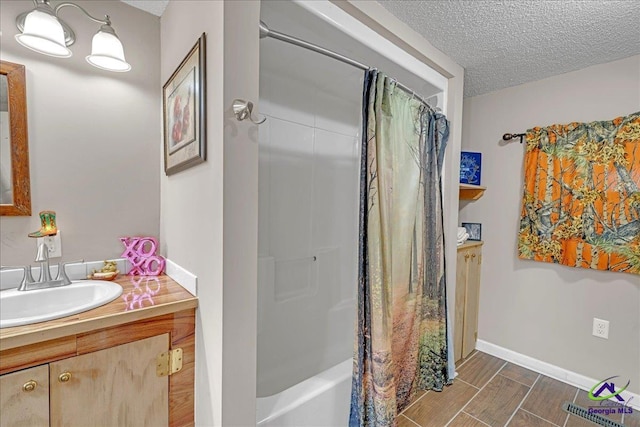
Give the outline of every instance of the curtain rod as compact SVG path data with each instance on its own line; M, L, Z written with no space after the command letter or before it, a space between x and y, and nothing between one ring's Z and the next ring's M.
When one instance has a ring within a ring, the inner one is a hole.
M523 142L523 139L526 135L526 133L505 133L502 138L505 141L510 141L513 139L518 138L521 140L519 141L522 145Z
M369 70L373 68L336 52L297 38L271 29L261 20L259 25L260 33L260 38L264 38L269 37L295 45L332 58L365 71ZM413 90L401 83L395 80L395 86L410 94L423 103L431 110L435 111L433 107L422 97Z

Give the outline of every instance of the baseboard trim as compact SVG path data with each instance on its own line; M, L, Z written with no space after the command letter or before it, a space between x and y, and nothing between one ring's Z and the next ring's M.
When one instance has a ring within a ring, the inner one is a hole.
M477 340L476 347L477 350L483 352L544 375L576 387L583 390L588 391L597 383L603 379L594 379L531 357L483 340ZM640 410L640 395L626 391L620 394L628 405L637 410Z

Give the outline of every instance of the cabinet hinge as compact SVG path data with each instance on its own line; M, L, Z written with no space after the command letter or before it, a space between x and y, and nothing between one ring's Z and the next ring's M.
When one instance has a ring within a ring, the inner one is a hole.
M183 350L180 348L175 348L163 353L159 354L156 359L156 373L158 377L168 376L180 371L182 369L183 359Z

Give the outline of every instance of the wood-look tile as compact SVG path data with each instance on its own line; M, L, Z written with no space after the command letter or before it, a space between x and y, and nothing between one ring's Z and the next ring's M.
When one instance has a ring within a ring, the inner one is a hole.
M593 427L597 424L595 424L580 417L570 414L569 413L569 417L566 423L565 427Z
M624 414L623 423L624 427L640 427L640 410L634 408L632 414Z
M458 413L477 392L477 389L460 381L455 381L452 385L445 387L442 392L431 392L427 393L402 414L422 427L442 427Z
M471 351L468 356L460 359L455 363L456 367L456 368L460 368L460 366L473 357L478 351L474 349L474 350Z
M505 363L505 361L496 357L480 352L467 361L458 371L460 379L476 387L481 388L500 370Z
M527 411L555 424L562 426L567 418L567 413L562 409L562 405L566 402L572 402L575 396L577 388L545 376L541 376L534 386L522 405L522 409Z
M509 423L507 427L554 427L554 424L551 423L523 410L518 410L514 416Z
M478 420L463 412L459 413L451 422L447 427L487 427L486 424Z
M415 395L410 405L409 406L421 398L427 392L423 390L417 390Z
M413 422L403 415L399 415L396 419L397 423L397 427L417 427L417 425Z
M504 426L514 412L518 407L529 390L529 387L501 375L497 375L478 393L464 409L464 412L492 426Z
M511 363L507 363L500 371L499 374L508 378L526 385L530 387L533 385L539 374L535 372Z
M588 398L588 392L581 390L579 390L574 403L579 406L583 408L588 410L590 406L593 407L599 406L598 403L593 401ZM614 414L604 415L600 414L604 417L620 423L622 422L622 414L617 412ZM575 420L572 425L580 426L582 424L575 424L576 422ZM581 420L583 418L575 417ZM588 425L592 427L592 424L586 424Z

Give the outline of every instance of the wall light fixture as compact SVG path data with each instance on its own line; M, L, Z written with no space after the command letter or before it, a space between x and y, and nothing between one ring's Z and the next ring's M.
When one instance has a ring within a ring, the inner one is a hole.
M76 40L74 32L68 24L58 17L60 9L71 6L80 10L91 20L102 25L93 37L91 54L86 57L87 62L98 68L110 71L121 72L129 71L132 67L125 60L123 46L112 27L109 16L105 15L104 19L99 19L92 16L82 7L70 2L63 2L53 8L48 0L33 0L35 8L19 15L16 19L16 24L21 33L15 36L18 43L34 51L51 56L65 58L72 56L72 52L69 48Z

